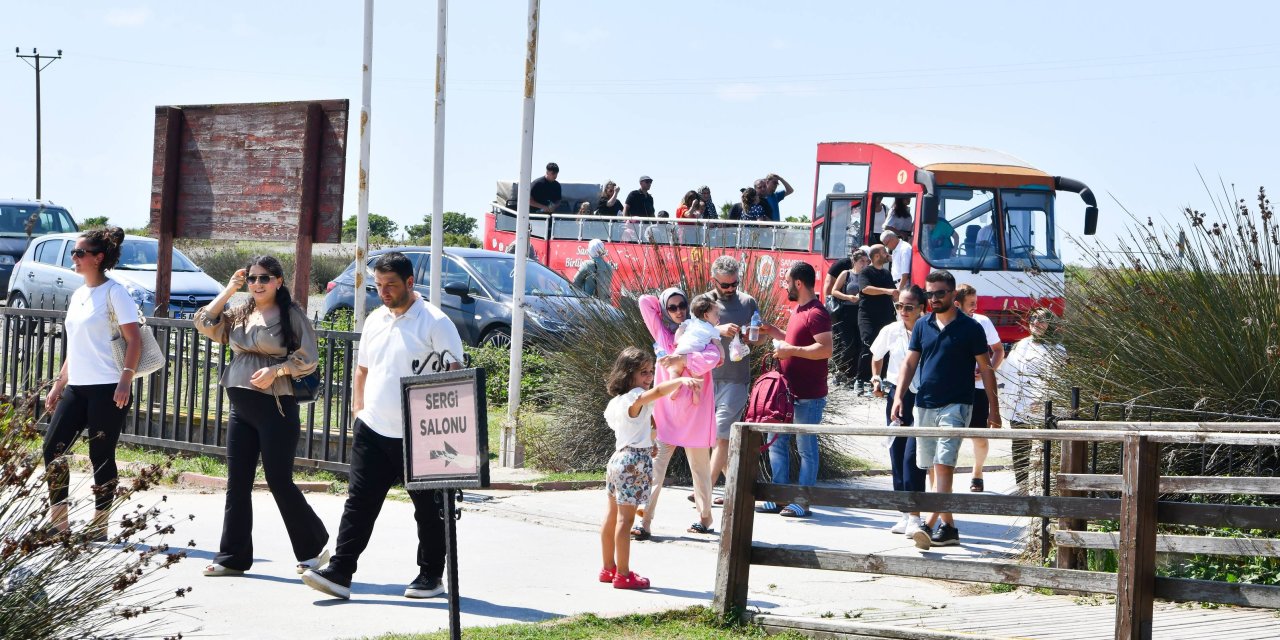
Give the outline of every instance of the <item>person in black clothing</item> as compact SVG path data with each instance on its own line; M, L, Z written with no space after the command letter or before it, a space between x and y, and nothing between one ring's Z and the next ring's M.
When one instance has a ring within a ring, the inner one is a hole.
M546 173L543 177L533 180L530 185L530 213L554 213L562 198L561 186L557 179L559 168L555 162L546 164Z
M640 188L629 193L626 199L623 211L623 216L636 217L654 217L655 211L653 197L648 193L653 181L651 177L645 175L640 178Z
M859 276L870 262L865 251L854 249L848 261L851 266L835 277L835 282L828 285L831 289L828 308L832 309L833 325L836 348L832 361L835 366L835 372L860 395L871 396L870 367L861 367L864 342L858 327L858 313L861 297L860 293Z
M858 312L858 327L863 346L860 357L859 370L869 369L871 356L870 347L882 328L894 321L895 313L893 305L895 291L893 278L887 266L890 258L885 245L877 244L870 247L870 265L863 269L858 278L860 300ZM872 371L873 376L882 373Z
M617 216L621 214L623 209L623 205L618 199L619 188L614 182L610 180L604 186L601 197L598 199L595 211L595 215Z
M699 188L700 197L704 205L702 218L707 219L719 219L719 210L711 198L711 193L709 187L704 185Z

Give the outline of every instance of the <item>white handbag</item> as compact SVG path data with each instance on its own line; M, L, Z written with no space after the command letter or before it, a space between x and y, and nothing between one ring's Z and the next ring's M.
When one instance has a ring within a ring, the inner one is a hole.
M165 358L152 332L147 330L145 326L145 318L139 312L139 328L141 348L141 354L134 372L134 377L138 378L156 372L164 366ZM127 349L127 343L123 336L111 299L111 295L109 291L107 297L112 353L117 366L123 371L125 367L125 361Z

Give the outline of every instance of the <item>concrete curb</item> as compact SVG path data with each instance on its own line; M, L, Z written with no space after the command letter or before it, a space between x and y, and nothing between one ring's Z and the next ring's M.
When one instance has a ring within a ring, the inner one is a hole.
M225 489L228 483L226 478L190 472L182 472L177 475L176 480L178 484L190 487L216 489ZM332 482L324 481L295 481L299 489L305 492L324 493L329 492L332 486ZM265 481L255 481L253 489L265 490L270 489Z
M591 480L589 481L562 481L526 483L516 482L491 482L486 489L495 490L534 491L560 491L579 490L603 488L606 483L602 480Z

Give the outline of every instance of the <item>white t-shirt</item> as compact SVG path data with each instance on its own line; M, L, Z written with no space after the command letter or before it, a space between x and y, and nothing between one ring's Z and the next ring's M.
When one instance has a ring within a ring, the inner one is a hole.
M883 361L888 356L884 381L890 384L896 385L901 371L901 367L907 357L908 347L911 332L907 330L904 323L900 320L883 327L878 334L870 347L870 351L874 359ZM911 392L917 392L919 378L917 374L912 380L908 387Z
M75 290L69 300L65 323L67 354L68 385L84 385L117 384L122 373L115 361L111 345L112 333L109 320L108 299L120 325L140 322L136 304L122 285L109 279L97 287L82 286Z
M414 360L425 363L429 358L443 356L446 363L463 362L463 345L457 329L443 312L415 294L416 300L403 315L395 316L386 306L380 307L368 316L360 339L357 364L367 369L363 392L363 408L356 416L381 436L392 438L403 438L404 425L400 378L417 374L413 369Z
M990 319L986 315L976 313L971 317L981 325L984 331L987 344L992 346L1000 343L999 335ZM975 380L975 389L982 390L986 388L980 377ZM978 370L975 365L975 372Z
M705 321L697 318L690 318L682 323L676 333L676 346L671 355L686 355L701 352L713 340L717 340L721 337L716 327Z
M629 416L629 409L644 392L644 389L637 387L622 395L616 396L609 401L604 414L607 424L615 433L615 452L627 447L649 448L653 446L651 435L651 418L654 407L653 403L644 404L635 418Z
M911 269L912 253L912 247L909 243L900 240L898 246L891 252L892 266L892 276L895 282L895 288L900 281L903 275L910 273Z
M1008 422L1034 423L1043 419L1043 415L1035 415L1030 412L1033 403L1045 401L1054 365L1062 360L1066 353L1062 346L1040 343L1028 337L1018 342L996 372L1000 387L999 399L1002 417Z

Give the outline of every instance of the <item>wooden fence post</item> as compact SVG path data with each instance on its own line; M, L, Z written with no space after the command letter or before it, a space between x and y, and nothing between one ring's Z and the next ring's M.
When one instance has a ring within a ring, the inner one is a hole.
M1117 604L1115 636L1116 640L1150 640L1152 636L1156 538L1159 485L1158 443L1151 442L1145 435L1127 435L1124 440L1123 483L1121 498L1120 536L1118 549Z
M1061 443L1060 474L1085 474L1086 458L1086 442L1066 441ZM1058 546L1056 557L1056 568L1082 570L1087 568L1087 551L1082 548L1066 547ZM1087 529L1087 520L1062 518L1058 522L1058 529L1064 531L1082 531ZM1071 391L1071 420L1079 420L1079 410L1080 388L1074 387ZM1086 492L1061 490L1057 493L1064 497L1077 497L1084 496Z
M755 486L758 475L762 434L742 424L734 424L730 441L730 457L727 468L726 481L727 495L722 515L720 543L713 609L721 620L736 620L745 614L747 600L754 518Z

